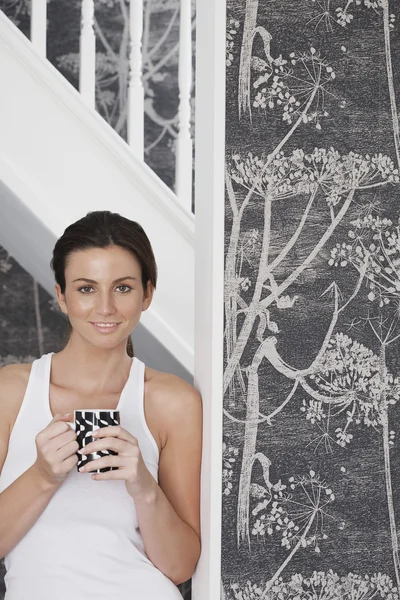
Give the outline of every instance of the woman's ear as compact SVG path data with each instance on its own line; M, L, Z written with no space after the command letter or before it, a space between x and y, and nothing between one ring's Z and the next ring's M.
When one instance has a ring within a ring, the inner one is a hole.
M67 315L68 313L67 307L65 302L65 298L64 294L62 294L60 286L57 282L55 286L56 297L60 308L63 313Z
M148 280L146 288L144 292L142 310L143 311L147 310L151 304L154 292L154 287L150 281L151 280Z

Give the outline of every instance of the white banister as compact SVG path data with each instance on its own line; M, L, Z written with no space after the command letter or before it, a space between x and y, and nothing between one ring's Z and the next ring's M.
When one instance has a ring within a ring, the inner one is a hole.
M191 4L191 0L181 0L180 13L180 33L179 56L179 130L177 138L176 151L176 179L175 190L178 197L190 212L192 209L192 166L193 160L192 155L193 151L193 147L191 135L191 99L192 77L192 41Z
M128 142L137 157L143 160L144 152L144 90L142 82L142 50L141 52L143 29L143 0L130 0L130 69L128 99Z
M31 19L30 38L32 43L36 50L42 57L46 57L46 44L47 22L47 0L32 0L31 11Z
M224 267L224 199L225 147L225 80L226 24L227 0L196 0L196 82L195 191L196 204L195 287L195 385L201 393L203 402L203 440L201 490L201 526L202 552L192 580L192 600L220 600L224 597L220 585L221 577L222 537L222 499L223 405Z
M94 29L94 0L82 0L81 15L80 50L80 66L79 89L84 100L91 107L95 108L95 84L96 62L96 43Z

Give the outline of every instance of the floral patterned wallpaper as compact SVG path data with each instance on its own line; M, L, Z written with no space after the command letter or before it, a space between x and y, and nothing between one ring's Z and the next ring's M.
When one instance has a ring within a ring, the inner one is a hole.
M399 437L400 363L400 252L399 208L400 4L394 0L228 0L226 58L227 82L225 326L222 595L225 600L353 600L400 597L399 527L400 473Z

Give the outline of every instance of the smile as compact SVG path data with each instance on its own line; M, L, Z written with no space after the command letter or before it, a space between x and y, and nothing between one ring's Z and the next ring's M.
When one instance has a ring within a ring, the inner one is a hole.
M91 323L96 330L102 333L110 333L116 330L120 323L107 323L95 322L91 322Z

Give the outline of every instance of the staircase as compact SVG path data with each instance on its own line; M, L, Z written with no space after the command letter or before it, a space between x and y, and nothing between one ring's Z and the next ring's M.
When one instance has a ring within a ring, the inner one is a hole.
M0 244L52 295L54 284L49 264L54 243L68 225L90 211L106 209L118 212L142 225L152 243L159 269L159 282L152 307L142 317L144 336L173 356L187 372L193 373L194 237L194 218L189 208L191 204L191 144L188 122L190 117L187 74L190 67L184 52L181 58L185 63L180 71L180 130L177 149L177 186L179 199L143 161L142 117L137 108L143 105L143 89L140 82L140 46L132 41L131 70L129 146L94 109L93 60L93 29L91 25L93 1L83 0L81 47L81 94L76 90L44 56L43 38L37 16L34 27L36 43L32 44L0 10L0 78L2 89L0 95ZM186 14L181 8L181 18Z

